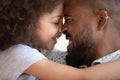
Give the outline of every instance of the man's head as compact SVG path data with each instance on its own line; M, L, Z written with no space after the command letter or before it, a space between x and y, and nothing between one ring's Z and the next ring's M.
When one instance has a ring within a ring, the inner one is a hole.
M118 47L114 46L117 48L113 48L113 42L116 41L112 39L114 35L115 34L119 32L118 27L119 29L118 25L120 25L119 22L120 20L119 20L120 8L119 10L120 5L120 1L118 0L66 0L65 5L65 12L64 10L65 16L65 22L63 30L63 33L66 34L66 38L69 39L68 52L69 53L66 58L67 63L72 66L78 67L80 65L90 65L92 61L109 53L117 49ZM118 36L114 37L116 38Z

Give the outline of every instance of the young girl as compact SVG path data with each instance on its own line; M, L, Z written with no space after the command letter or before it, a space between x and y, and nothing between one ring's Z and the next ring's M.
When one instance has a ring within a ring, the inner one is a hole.
M85 69L78 69L67 66L50 61L39 52L38 50L43 49L52 49L57 41L57 38L60 36L61 32L62 21L63 11L63 0L1 0L0 5L0 80L34 80L38 78L38 79L45 80L96 80L100 79L101 80L112 79L114 80L119 78L119 76L120 72L118 72L120 65L118 65L108 68L108 66L113 65L114 65L114 61L112 64L110 63L103 65L105 66L99 65L97 67L93 67L83 70ZM113 73L112 77L107 74L106 72L110 73L109 69ZM117 65L119 62L118 60ZM117 74L113 74L116 73L117 71Z
M0 71L0 80L17 80L15 79L22 80L27 78L32 78L35 79L31 76L29 77L29 75L27 74L33 75L39 78L43 79L45 78L41 76L41 73L45 75L46 71L43 72L41 67L42 63L41 64L42 60L47 60L47 58L42 55L38 50L42 49L53 49L54 46L57 41L57 39L61 34L62 19L63 13L63 0L8 0L6 1L2 0L0 3L0 66L1 64ZM36 68L35 70L32 68ZM47 75L44 76L47 77Z

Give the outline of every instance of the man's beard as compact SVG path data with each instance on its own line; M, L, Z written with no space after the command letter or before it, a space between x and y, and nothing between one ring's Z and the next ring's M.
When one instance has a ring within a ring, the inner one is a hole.
M80 31L80 34L75 36L74 39L74 44L71 50L72 51L68 50L68 54L69 53L66 57L66 63L71 66L76 67L80 67L78 66L85 65L90 66L90 65L96 58L97 52L95 42L92 35L92 30L90 29L85 28L81 33Z

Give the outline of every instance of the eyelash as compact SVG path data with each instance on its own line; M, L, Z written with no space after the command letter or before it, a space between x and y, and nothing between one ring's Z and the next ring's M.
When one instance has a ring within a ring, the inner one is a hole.
M57 25L62 24L62 20L61 19L56 22L55 21L55 25Z
M58 22L53 23L56 25L60 24L59 23L59 20Z

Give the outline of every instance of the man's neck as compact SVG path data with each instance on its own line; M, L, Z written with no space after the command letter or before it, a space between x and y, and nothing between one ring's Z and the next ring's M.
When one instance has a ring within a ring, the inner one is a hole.
M120 49L120 36L119 38L120 35L116 29L115 28L111 28L105 35L102 40L103 40L100 44L99 42L98 53L99 51L98 55L99 53L98 58L99 58L111 53L112 53Z

